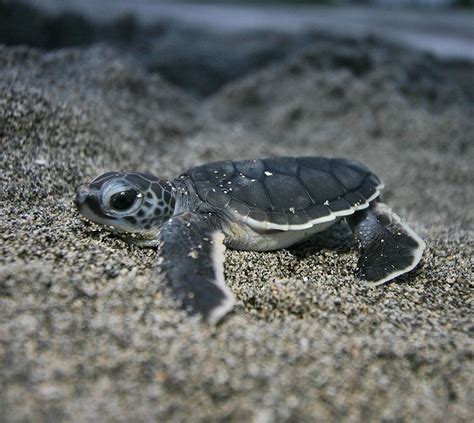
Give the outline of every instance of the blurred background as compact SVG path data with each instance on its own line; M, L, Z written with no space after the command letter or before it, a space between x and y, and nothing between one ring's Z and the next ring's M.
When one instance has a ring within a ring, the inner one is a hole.
M226 83L273 62L279 61L301 49L333 38L358 40L377 39L415 49L451 63L474 61L474 23L473 0L314 0L206 1L118 0L50 0L0 1L0 43L11 45L21 44L46 49L52 49L103 42L110 43L131 53L149 72L158 72L169 81L196 96L207 96L216 92Z

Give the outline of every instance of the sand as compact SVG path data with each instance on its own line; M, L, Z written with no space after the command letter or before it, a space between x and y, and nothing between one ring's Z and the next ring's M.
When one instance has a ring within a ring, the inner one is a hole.
M311 49L229 84L210 98L197 100L154 74L149 74L127 55L104 45L47 52L20 47L0 48L1 236L0 295L0 421L229 421L234 422L387 421L470 421L474 412L472 284L473 230L473 100L462 91L444 67L429 57L368 43L342 52L342 59L326 64L319 48ZM375 289L364 287L354 276L358 251L343 223L302 247L270 253L226 251L225 275L238 303L235 312L218 327L202 325L174 307L154 269L155 250L131 246L80 218L71 201L76 187L105 170L136 169L170 177L191 166L211 160L285 154L345 156L359 159L375 170L386 183L385 199L426 241L428 246L421 267L396 282Z

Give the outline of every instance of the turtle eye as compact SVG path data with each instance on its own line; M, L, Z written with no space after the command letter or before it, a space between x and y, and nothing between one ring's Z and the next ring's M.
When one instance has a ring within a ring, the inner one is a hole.
M129 209L134 203L137 197L138 193L136 190L127 190L125 191L121 191L114 194L110 197L110 207L115 210L122 211Z

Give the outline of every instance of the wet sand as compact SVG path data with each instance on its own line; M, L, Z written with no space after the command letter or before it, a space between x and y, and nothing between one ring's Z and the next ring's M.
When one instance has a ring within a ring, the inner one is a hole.
M349 59L336 69L321 62L325 56L316 48L229 84L210 98L198 101L155 75L148 74L123 54L103 46L46 53L25 48L0 48L1 233L0 302L0 407L4 421L285 421L469 421L473 416L472 261L474 243L472 203L473 112L471 103L439 66L439 75L432 77L430 58L402 50L392 62L390 50L367 46L347 52ZM208 161L284 154L344 156L359 159L375 170L386 184L384 198L428 243L421 267L405 277L379 288L366 288L353 276L358 252L344 223L298 248L267 253L226 251L226 280L238 301L235 312L218 327L209 327L187 317L165 295L161 281L154 271L155 250L130 246L80 218L71 201L76 186L108 169L138 169L171 178L187 167Z

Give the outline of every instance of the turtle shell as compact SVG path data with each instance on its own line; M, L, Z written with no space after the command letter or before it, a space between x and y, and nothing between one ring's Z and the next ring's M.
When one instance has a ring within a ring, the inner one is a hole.
M360 163L352 160L317 157L278 157L274 158L238 161L222 161L205 164L191 169L182 175L191 179L201 200L219 209L224 209L234 216L243 220L256 229L297 230L311 227L317 224L333 220L338 217L352 214L357 210L368 207L369 202L379 195L379 190L383 187L378 177Z

